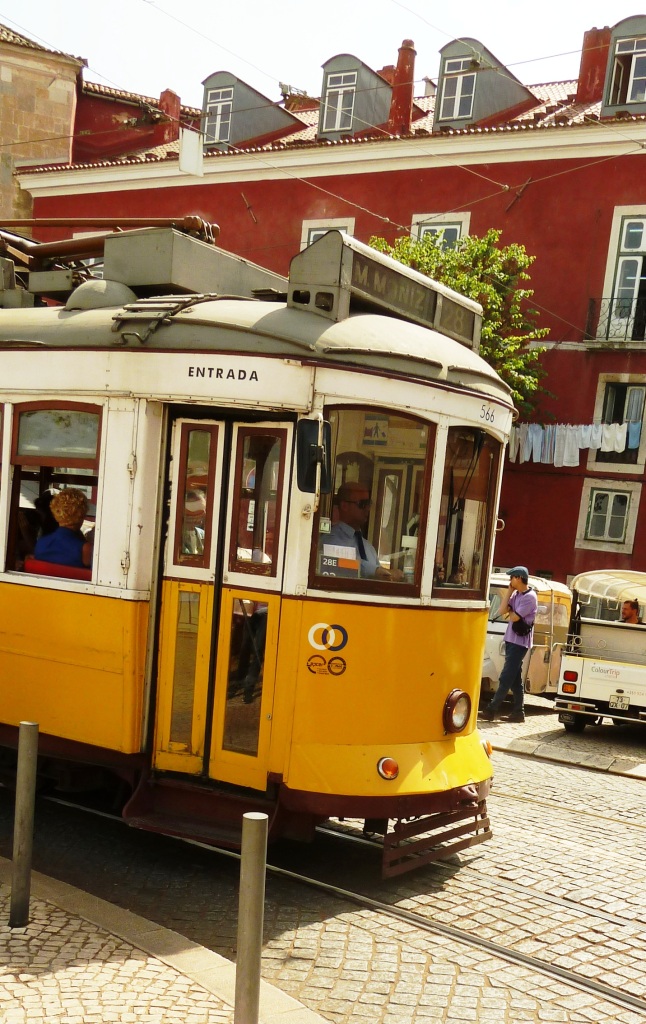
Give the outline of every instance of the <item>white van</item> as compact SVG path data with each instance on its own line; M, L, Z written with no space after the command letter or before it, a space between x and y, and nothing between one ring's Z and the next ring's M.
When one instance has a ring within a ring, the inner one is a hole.
M572 580L573 610L567 642L563 650L555 707L559 712L559 720L569 732L581 732L587 724L600 724L604 717L610 717L617 724L628 722L646 722L646 626L641 623L646 607L646 573L627 570L603 570L581 573ZM640 624L627 624L621 621L621 608L624 601L638 601Z
M530 654L523 662L523 677L526 692L554 700L558 682L561 649L566 640L571 611L572 593L566 585L536 576L529 576L529 585L537 592L538 606L534 629L533 644ZM500 617L499 611L504 593L509 585L509 575L502 571L496 571L490 576L489 595L489 619L483 664L481 690L483 694L494 693L497 687L505 656L504 636L508 623L508 619Z

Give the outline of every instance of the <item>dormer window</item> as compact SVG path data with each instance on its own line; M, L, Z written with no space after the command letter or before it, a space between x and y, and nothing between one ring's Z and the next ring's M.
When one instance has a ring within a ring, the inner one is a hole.
M468 118L472 114L475 89L476 76L473 70L473 57L464 57L466 58L447 59L444 68L444 77L440 113L440 120L453 120L459 118Z
M325 108L323 124L323 131L350 131L352 127L353 114L357 80L357 72L330 73L327 77L327 83L325 93Z
M609 103L612 106L631 103L641 103L646 102L646 36L637 38L621 39L616 42L614 63Z
M205 143L228 142L230 137L234 87L207 89L205 112Z

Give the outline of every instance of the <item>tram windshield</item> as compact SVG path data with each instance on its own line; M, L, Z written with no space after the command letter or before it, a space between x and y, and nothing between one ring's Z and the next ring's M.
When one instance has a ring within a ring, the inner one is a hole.
M419 582L421 559L418 555L418 537L422 535L428 469L435 433L433 426L408 416L372 409L354 409L330 410L329 415L332 438L332 492L322 499L315 559L315 575L321 579L332 577L365 581L414 585Z
M403 414L364 408L327 410L331 426L332 492L322 498L313 560L316 585L334 584L344 589L369 588L374 583L414 587L420 586L427 512L436 433L434 425ZM500 450L500 443L480 429L457 426L448 429L444 468L440 468L442 487L434 555L433 586L440 589L484 596Z
M491 517L500 447L497 441L480 429L456 426L449 429L443 480L441 507L434 570L434 587L461 588L482 592L486 583L486 570L491 533Z

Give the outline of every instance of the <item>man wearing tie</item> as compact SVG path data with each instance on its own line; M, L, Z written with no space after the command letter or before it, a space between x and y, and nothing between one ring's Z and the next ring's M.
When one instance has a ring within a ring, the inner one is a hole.
M371 505L368 489L360 482L346 482L340 486L336 496L336 502L338 510L338 519L325 539L326 544L354 548L360 564L360 576L379 580L400 581L403 577L401 570L390 570L380 566L376 550L362 533L369 517Z

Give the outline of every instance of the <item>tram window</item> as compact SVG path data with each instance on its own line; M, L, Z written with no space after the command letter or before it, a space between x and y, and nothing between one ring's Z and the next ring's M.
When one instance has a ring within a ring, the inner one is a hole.
M285 464L286 444L286 431L278 429L274 431L265 428L241 427L237 434L233 494L232 527L229 562L229 570L275 577L280 527L282 484Z
M446 461L444 470L439 529L434 569L434 587L483 593L487 582L486 571L491 534L493 501L500 450L499 443L477 428L451 427L448 432Z
M101 424L101 409L96 406L42 402L15 406L12 452L13 475L6 568L20 570L25 568L25 559L32 557L38 537L58 527L49 510L49 503L54 494L66 488L80 489L87 498L88 510L80 531L87 537L94 530L98 481L98 465Z
M428 485L427 481L434 439L434 427L408 416L367 408L345 408L326 411L331 426L332 474L333 484L332 493L322 498L312 555L312 571L317 586L333 585L342 589L370 588L376 584L419 585L422 552L417 549L418 536L423 535Z
M196 427L192 424L182 424L180 444L176 523L173 553L174 564L202 568L209 567L211 544L211 526L213 519L214 459L217 445L217 426Z
M265 663L265 650L269 608L266 602L236 599L233 603L231 627L231 640L222 749L257 756L260 730L260 715Z

